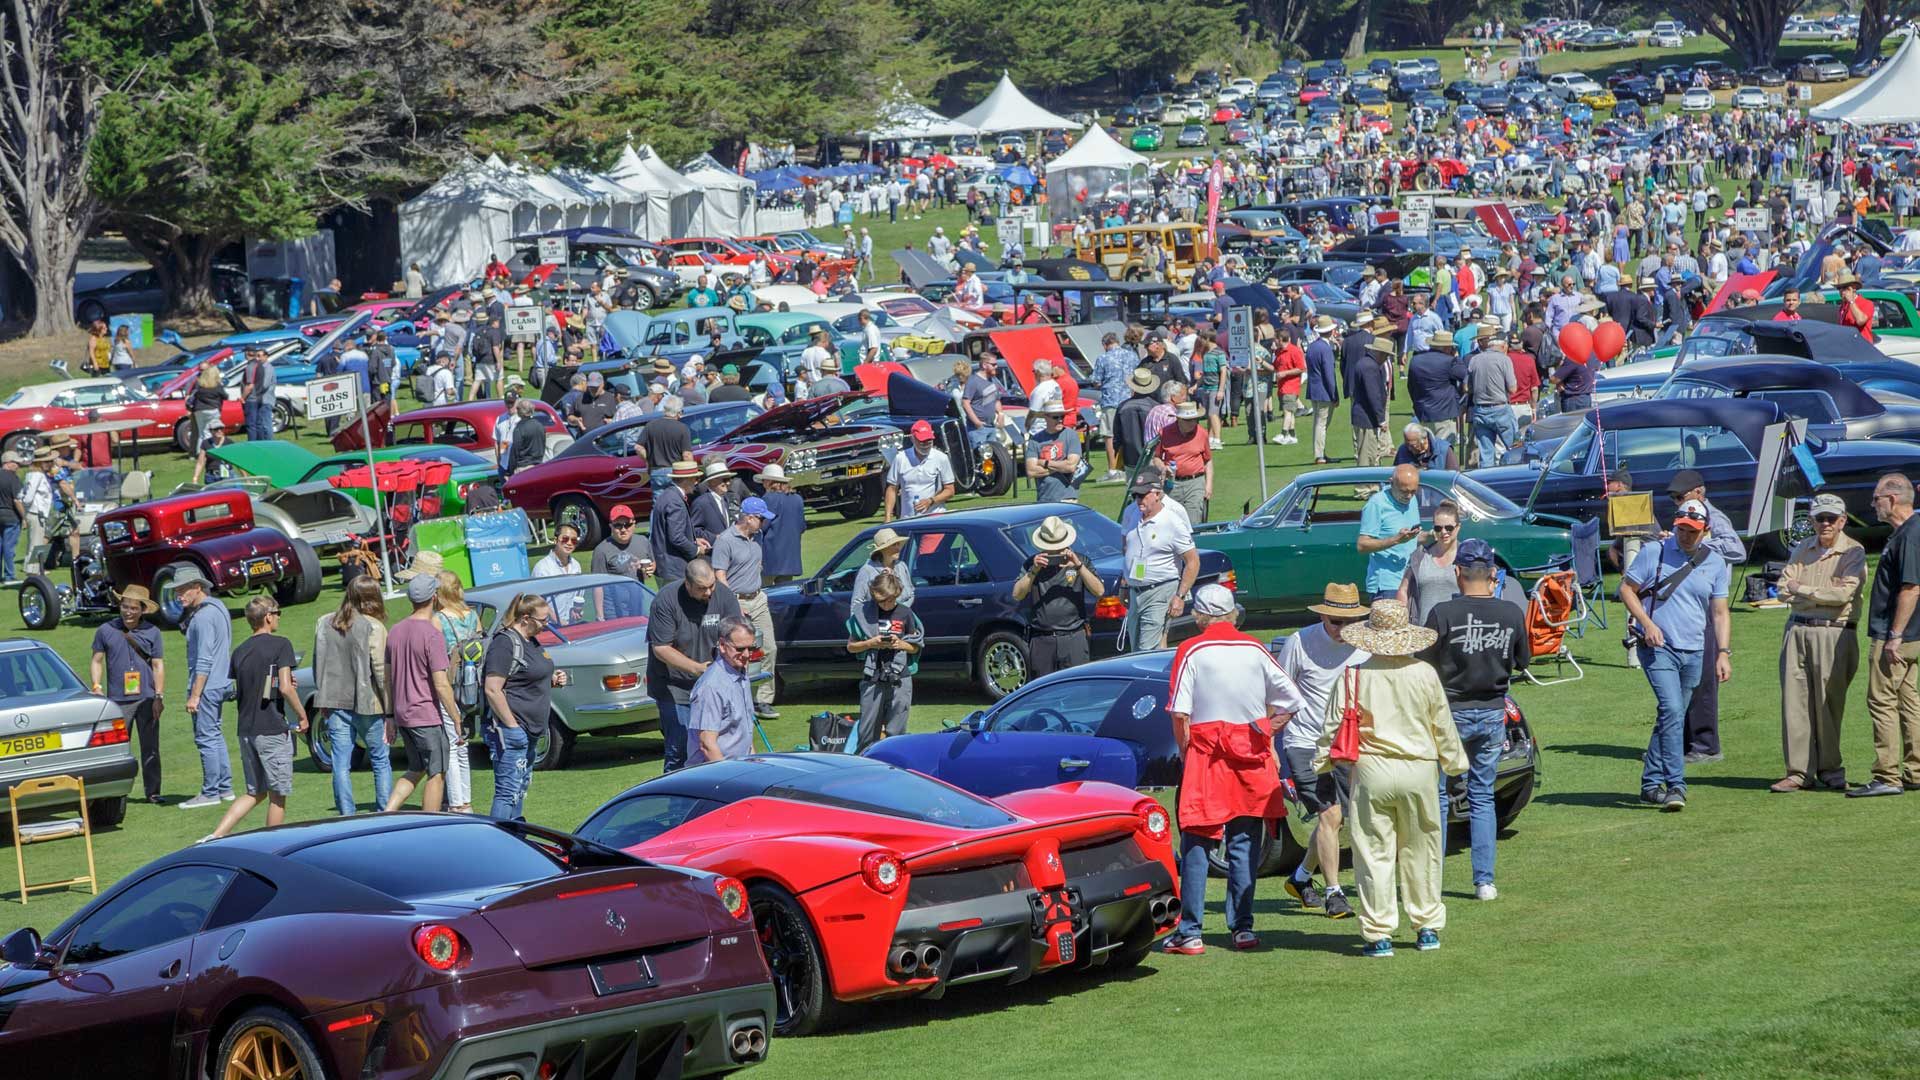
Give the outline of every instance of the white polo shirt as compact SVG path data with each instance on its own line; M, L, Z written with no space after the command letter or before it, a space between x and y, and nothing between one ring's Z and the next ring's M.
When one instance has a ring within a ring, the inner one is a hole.
M1215 640L1202 640L1187 650L1175 676L1169 712L1187 715L1193 723L1253 724L1273 713L1295 713L1303 707L1303 697L1278 663L1256 639L1240 634Z
M886 479L887 483L899 488L899 497L896 507L896 516L903 518L912 517L916 512L915 507L919 501L932 498L945 486L955 482L955 474L948 455L937 448L930 449L926 458L921 459L913 445L901 449L894 455Z
M1136 587L1161 584L1181 577L1182 555L1194 548L1190 520L1184 508L1170 499L1164 499L1160 510L1151 519L1142 517L1139 523L1125 534L1125 569L1127 584Z

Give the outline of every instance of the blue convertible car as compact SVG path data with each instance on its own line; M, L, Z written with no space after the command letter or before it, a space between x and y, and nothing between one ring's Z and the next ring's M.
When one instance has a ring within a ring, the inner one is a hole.
M1076 547L1097 568L1110 593L1093 611L1092 654L1111 655L1126 608L1115 589L1123 572L1123 537L1118 525L1087 506L1062 503L1027 503L961 511L899 521L890 526L909 540L900 556L909 568L916 594L912 606L927 634L919 666L923 674L961 674L971 679L989 698L996 699L1027 682L1029 670L1026 634L1028 606L1011 599L1011 584L1036 549L1031 537L1047 515L1063 516L1078 532ZM847 624L853 579L871 554L876 525L860 532L811 577L767 591L780 653L780 679L858 678L861 659L847 652ZM1227 556L1202 550L1197 585L1216 581L1232 586L1232 569ZM1177 638L1192 632L1190 614L1171 620L1170 633Z
M1016 791L1075 781L1098 781L1138 788L1176 788L1181 781L1181 763L1167 710L1172 650L1116 656L1050 675L1012 692L996 704L939 733L911 734L884 739L866 751L868 756L930 775L960 788L990 798ZM1504 830L1533 797L1538 754L1529 725L1510 698L1507 707L1507 739L1496 774L1495 792L1497 819ZM1312 826L1289 786L1290 814L1277 842L1263 837L1260 864L1264 873L1291 871L1303 854ZM1450 819L1453 824L1466 821L1463 780L1451 780Z

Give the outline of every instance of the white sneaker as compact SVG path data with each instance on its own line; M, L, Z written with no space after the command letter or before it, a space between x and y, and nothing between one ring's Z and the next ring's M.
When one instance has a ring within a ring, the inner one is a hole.
M1498 898L1498 890L1492 883L1475 885L1475 898L1479 901L1491 901Z
M230 803L234 801L236 797L234 793L229 792L221 795L219 800L224 803Z
M222 801L218 796L212 796L198 795L176 804L179 808L184 810L211 807L220 805Z
M1298 443L1300 439L1296 436L1290 435L1285 438L1288 445L1293 445Z
M1210 437L1209 440L1209 448L1212 450L1219 450L1223 448L1221 440Z
M1287 437L1283 434L1275 434L1270 441L1276 445L1285 445L1288 441Z

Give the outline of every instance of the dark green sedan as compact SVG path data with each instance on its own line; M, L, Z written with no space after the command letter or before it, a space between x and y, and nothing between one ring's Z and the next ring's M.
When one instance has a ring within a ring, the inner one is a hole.
M1368 557L1355 550L1362 509L1372 490L1390 483L1391 467L1327 469L1303 474L1241 520L1200 525L1193 528L1197 547L1227 554L1237 575L1236 598L1249 612L1302 613L1308 604L1318 602L1327 582L1361 582ZM1466 474L1431 469L1421 474L1420 506L1422 523L1430 526L1434 507L1450 498L1461 507L1461 539L1480 538L1492 544L1506 569L1530 577L1570 558L1569 518L1530 513Z

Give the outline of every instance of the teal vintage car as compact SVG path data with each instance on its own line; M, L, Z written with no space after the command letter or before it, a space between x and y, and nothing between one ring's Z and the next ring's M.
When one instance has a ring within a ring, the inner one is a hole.
M1298 614L1320 599L1327 582L1363 580L1367 558L1356 550L1362 508L1372 490L1390 483L1391 467L1325 469L1301 475L1241 520L1196 525L1193 537L1198 548L1222 552L1232 561L1236 577L1236 600L1250 612ZM1433 508L1449 498L1461 506L1461 538L1479 538L1492 543L1506 570L1532 577L1570 558L1569 518L1530 513L1465 473L1431 470L1421 473L1420 507L1423 524L1431 524Z
M766 312L738 316L734 328L743 349L759 350L742 367L745 383L755 390L763 390L776 377L790 383L798 371L800 358L816 331L826 331L840 359L840 374L850 376L860 357L860 337L838 332L820 315L795 312Z

